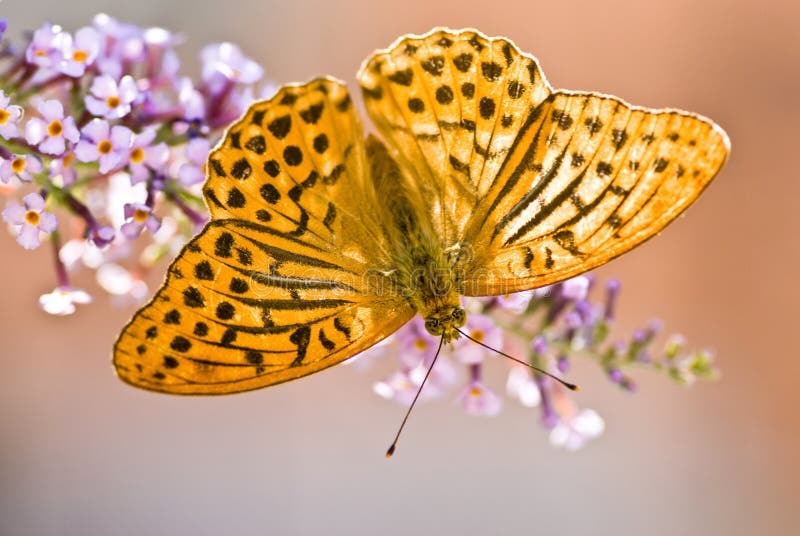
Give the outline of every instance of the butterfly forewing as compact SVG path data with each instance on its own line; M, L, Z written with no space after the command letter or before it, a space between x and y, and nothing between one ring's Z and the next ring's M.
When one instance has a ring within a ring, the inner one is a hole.
M303 86L283 88L270 102L254 104L242 120L233 125L209 160L209 179L203 189L214 219L180 254L169 270L167 280L152 302L137 313L116 342L114 364L123 380L151 390L185 394L220 394L254 389L300 377L341 362L391 334L412 316L413 311L382 277L380 269L390 262L380 227L375 222L375 202L364 183L368 178L361 130L344 86L330 80L319 80Z
M657 233L695 200L726 160L728 141L722 130L706 120L680 111L655 111L632 107L611 96L556 92L529 116L492 188L476 209L464 240L473 245L474 256L466 272L464 292L471 295L502 294L550 284L601 265Z

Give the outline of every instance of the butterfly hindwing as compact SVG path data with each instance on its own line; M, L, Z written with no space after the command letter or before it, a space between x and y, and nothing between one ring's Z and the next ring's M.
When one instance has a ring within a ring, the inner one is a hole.
M400 296L385 291L390 288L379 269L387 264L387 246L377 222L375 201L362 182L368 179L362 133L344 86L331 80L318 80L302 86L285 87L270 101L254 104L242 119L229 128L223 142L209 155L209 177L204 190L213 220L185 247L169 269L167 280L151 302L135 315L115 344L114 363L121 378L134 385L157 391L182 394L221 394L255 389L303 376L343 361L388 336L411 318L413 311Z

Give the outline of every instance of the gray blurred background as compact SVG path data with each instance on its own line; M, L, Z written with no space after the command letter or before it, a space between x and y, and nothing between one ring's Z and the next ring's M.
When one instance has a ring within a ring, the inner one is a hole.
M426 31L436 25L477 27L489 35L505 35L539 58L554 87L609 92L639 105L680 107L712 117L730 133L734 152L725 170L697 203L658 238L598 271L600 276L619 276L624 284L618 328L622 334L655 314L695 344L716 350L722 380L685 390L647 372L638 374L639 394L627 395L608 383L594 367L580 366L573 377L584 387L577 400L606 417L606 435L576 454L554 450L538 425L538 413L509 402L500 417L473 419L447 400L419 406L393 460L382 458L404 409L375 397L370 386L381 372L341 367L272 389L224 398L174 398L131 389L116 379L109 365L111 344L132 310L112 308L105 296L68 319L48 317L35 306L37 296L53 287L48 249L25 253L6 232L0 234L0 534L245 534L591 534L704 535L795 534L799 523L800 365L797 347L799 241L797 168L800 78L799 4L792 2L586 0L466 3L449 0L275 2L267 0L208 2L149 0L111 4L100 0L1 1L0 16L10 18L9 36L18 41L22 28L34 29L47 19L74 31L101 10L123 20L181 31L188 39L179 52L188 63L209 40L233 40L264 66L268 77L282 84L328 73L351 83L360 63L373 49L386 46L402 33ZM501 390L505 364L497 363L487 379Z

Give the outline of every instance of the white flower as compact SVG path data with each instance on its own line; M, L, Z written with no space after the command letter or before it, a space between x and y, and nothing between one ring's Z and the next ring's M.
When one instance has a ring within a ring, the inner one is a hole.
M550 441L553 446L566 448L566 450L573 451L580 449L590 440L599 437L604 431L604 421L593 409L585 409L580 411L571 418L567 420L563 419L559 421L550 433Z
M63 316L75 313L75 304L89 304L92 300L91 296L83 290L66 287L57 287L51 293L40 296L39 300L39 304L42 309L49 314Z

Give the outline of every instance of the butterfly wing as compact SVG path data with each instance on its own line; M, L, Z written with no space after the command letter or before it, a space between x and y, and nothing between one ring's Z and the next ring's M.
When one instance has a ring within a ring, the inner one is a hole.
M528 113L549 95L550 89L535 59L522 53L507 39L489 39L474 30L456 32L439 28L423 36L405 36L386 50L379 51L366 60L358 75L368 113L382 135L393 149L395 161L412 173L428 204L427 210L436 231L447 245L455 243L463 238L469 216L489 191Z
M121 379L136 386L157 391L180 394L224 394L263 387L307 375L347 359L392 333L413 316L413 310L391 290L380 271L389 261L386 243L374 221L376 204L368 186L362 133L345 87L333 80L318 80L303 86L285 87L270 101L253 105L209 157L209 178L203 189L213 220L183 249L169 269L166 282L149 304L140 310L122 332L114 349L114 364Z
M437 30L426 36L404 38L386 51L380 51L367 61L360 74L367 109L384 136L394 144L398 160L431 187L429 214L440 224L445 249L458 245L462 294L479 296L509 293L550 284L599 266L653 236L677 216L700 194L726 160L729 143L724 131L705 118L675 110L656 111L631 106L616 98L591 93L553 92L534 59L520 52L505 39L489 39L476 32ZM425 66L440 54L451 71L468 80L470 96L444 103L435 98L438 83L457 86L463 82L434 76ZM412 99L423 99L422 95L433 95L420 105Z
M690 205L715 176L727 158L729 143L724 131L708 120L682 111L656 111L630 106L616 98L592 94L557 92L529 115L491 190L475 210L464 239L474 245L474 256L465 269L465 295L503 294L554 283L606 263L658 233Z

